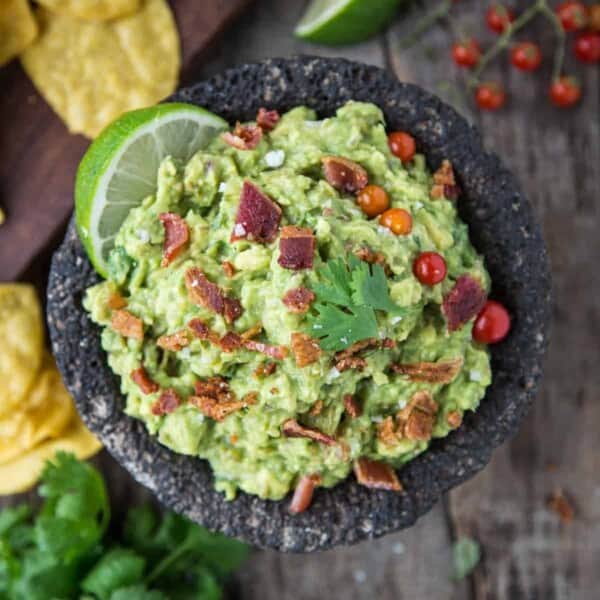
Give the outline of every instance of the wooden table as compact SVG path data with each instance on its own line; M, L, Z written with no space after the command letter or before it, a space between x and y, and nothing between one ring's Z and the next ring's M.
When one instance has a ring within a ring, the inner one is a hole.
M534 76L513 72L502 59L490 69L490 77L504 81L513 92L509 108L497 114L476 113L453 92L458 75L448 55L453 35L446 25L434 28L417 47L400 51L397 41L415 26L415 12L399 20L387 33L366 44L337 50L298 43L291 34L304 5L296 0L257 0L233 27L198 74L206 76L234 64L259 58L304 53L353 58L388 68L400 78L421 85L449 99L481 129L487 147L499 153L519 177L541 220L553 263L555 300L553 337L543 387L530 414L517 435L496 452L489 468L450 494L411 529L373 542L308 556L279 555L273 552L257 552L241 572L237 596L244 600L376 599L381 600L495 599L592 600L600 596L600 400L600 279L597 267L600 257L599 185L600 173L599 68L579 68L585 89L583 102L576 110L558 111L545 100L550 65ZM452 542L460 535L471 535L480 541L485 555L472 576L461 582L450 581ZM107 456L98 460L109 477L117 504L123 505L127 497L145 495ZM493 38L483 31L483 6L475 0L466 0L455 7L459 18L487 44ZM546 506L547 497L557 488L563 488L575 504L576 515L572 524L564 524ZM536 23L529 34L548 50L552 47L552 32L542 23Z

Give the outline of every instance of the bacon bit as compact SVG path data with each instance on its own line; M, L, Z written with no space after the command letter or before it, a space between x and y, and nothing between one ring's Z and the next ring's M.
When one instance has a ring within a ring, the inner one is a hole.
M435 199L444 198L450 200L456 200L460 194L460 188L456 183L455 177L452 165L449 160L443 160L442 164L433 175L433 180L434 184L431 189L430 196Z
M348 357L350 358L345 358L335 363L335 369L341 373L348 370L352 370L363 371L367 365L367 361L362 357Z
M296 361L297 365L302 368L318 361L321 355L321 350L317 341L308 335L303 333L295 332L291 334L291 349Z
M448 426L453 429L457 429L461 425L462 421L462 413L459 411L452 411L448 413L446 418Z
M406 420L415 409L430 415L435 415L440 408L429 391L421 390L414 393L406 407L397 413L397 418L400 420Z
M482 309L485 304L487 297L486 293L478 282L472 277L468 275L462 275L457 280L453 288L443 299L442 310L447 320L449 331L454 331L460 328L478 314Z
M324 402L320 399L314 403L314 404L311 409L308 413L311 416L316 416L320 415L324 407Z
M295 488L292 500L289 506L289 512L292 514L298 514L306 510L311 504L313 496L316 483L316 479L320 480L320 476L308 475L304 475L300 480Z
M189 402L195 406L206 416L219 422L229 415L257 403L257 393L246 394L242 400L221 401L209 396L193 396L189 398Z
M358 483L367 487L371 488L389 490L398 492L403 490L402 486L395 472L390 465L382 462L370 460L366 458L361 458L354 462L354 470Z
M223 141L229 145L239 150L251 150L257 147L263 135L263 131L258 125L243 125L237 121L233 132L226 132L222 134Z
M565 494L562 489L556 489L547 501L547 507L558 515L563 524L570 524L573 520L576 513L572 504Z
M167 389L162 391L158 399L154 403L151 408L152 415L161 416L174 412L181 404L181 399L175 390L171 389Z
M248 181L244 181L240 197L240 201L234 227L230 238L231 242L243 239L265 244L273 241L277 235L282 213L281 208L255 185Z
M277 360L282 360L286 358L288 354L288 349L284 346L278 346L270 345L252 340L246 340L243 345L247 350L258 352Z
M396 342L390 338L384 338L381 343L381 347L384 349L392 349L396 347Z
M128 303L126 299L121 296L120 294L115 292L116 293L111 294L107 302L107 306L112 310L116 310L121 309L126 307Z
M156 343L159 347L173 352L177 352L190 344L189 334L186 330L182 330L173 334L160 336Z
M277 110L268 110L263 107L260 107L256 119L257 125L264 131L272 131L280 120L280 116Z
M221 265L226 277L231 278L233 278L236 272L236 270L233 264L229 261L223 261Z
M192 267L185 272L185 281L187 290L191 300L196 304L212 310L217 313L223 315L225 319L228 323L232 323L242 314L243 310L240 302L236 299L229 298L219 286L209 281L200 268Z
M189 229L185 220L180 216L174 213L168 212L159 214L159 219L163 225L165 237L163 245L163 257L161 263L161 267L166 267L178 256L179 256L189 242Z
M282 431L285 436L290 437L300 437L309 439L327 445L332 446L337 445L337 441L332 437L318 430L300 425L295 419L287 419L282 425Z
M263 328L262 323L257 323L241 334L241 338L244 340L249 340L254 338L260 334Z
M210 328L205 322L200 319L195 318L189 321L188 326L191 330L193 335L197 338L202 340L206 340L216 345L218 345L220 341L219 335Z
M219 401L230 401L235 399L230 389L229 384L225 379L219 376L214 376L202 381L195 381L194 388L196 396L207 396Z
M350 394L346 394L343 398L344 405L346 410L350 417L355 418L359 418L362 414L362 408L358 400L354 396Z
M277 364L273 362L268 362L258 366L254 372L255 377L260 378L267 377L271 375L275 372L277 368Z
M230 331L223 336L219 341L218 345L221 347L223 351L229 353L242 347L242 340L241 336L234 332Z
M392 273L391 269L384 256L381 252L375 252L367 247L362 247L354 252L354 253L357 258L372 265L377 264L383 268L386 275L390 276Z
M380 341L374 337L354 343L348 348L335 354L334 359L334 363L335 367L340 373L350 369L361 371L367 366L367 362L365 358L357 356L356 355L364 350L376 348L380 345Z
M313 267L315 244L315 240L313 232L307 228L301 228L293 226L285 226L282 230L279 244L280 254L278 260L278 264L284 268L295 270L310 269Z
M388 446L392 446L396 444L402 436L396 431L396 424L392 416L387 416L382 422L377 425L377 437L382 443Z
M368 175L365 169L355 162L342 157L331 156L327 156L322 158L323 167L325 178L332 187L339 191L354 194L363 189L368 183Z
M145 395L151 394L157 392L159 389L159 385L150 378L147 372L143 366L139 367L131 372L130 376L132 380L140 389Z
M438 362L421 362L409 364L397 364L391 365L391 369L396 373L407 376L410 381L416 382L439 383L447 384L454 380L462 368L464 361L462 357L458 357L453 359L437 361Z
M406 439L418 441L428 441L431 437L436 417L439 407L429 392L425 391L419 391L414 394L408 406L397 414L397 418L400 423L400 429L403 435Z
M288 307L291 312L302 314L307 312L315 298L314 292L304 287L299 287L288 290L282 299L283 303Z
M118 310L113 310L111 318L111 325L114 330L122 336L139 340L143 340L143 323L141 319L133 315L129 311L122 309L116 309Z

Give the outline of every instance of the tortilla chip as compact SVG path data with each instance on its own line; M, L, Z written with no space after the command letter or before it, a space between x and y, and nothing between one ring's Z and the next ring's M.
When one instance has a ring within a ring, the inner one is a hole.
M0 284L0 418L10 414L17 408L32 385L42 362L44 338L41 309L35 289L27 284Z
M62 382L61 377L50 354L46 353L42 369L36 377L32 387L16 411L11 413L4 418L0 420L0 465L14 459L36 445L49 438L59 438L76 415L72 399Z
M34 485L38 480L47 459L53 457L57 451L73 452L79 459L85 459L93 455L101 449L101 444L87 429L77 415L69 427L60 438L44 442L12 461L0 465L0 495L9 495L25 491Z
M5 64L22 52L25 48L31 44L36 37L38 32L38 27L30 8L28 0L2 0L0 3L0 66Z
M38 11L42 34L21 56L24 68L42 95L65 122L70 131L94 137L109 123L126 111L154 104L175 91L180 63L179 41L174 19L165 0L145 0L140 12L119 20L102 23L85 22L66 16L53 14L43 8Z
M129 15L139 10L141 4L141 0L36 0L39 4L44 6L56 14L60 14L86 20L99 21L105 21Z

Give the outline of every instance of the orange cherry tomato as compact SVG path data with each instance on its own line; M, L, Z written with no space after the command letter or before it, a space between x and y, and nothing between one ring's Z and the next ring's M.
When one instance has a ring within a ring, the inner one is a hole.
M388 137L388 144L392 153L403 162L408 162L413 159L414 155L416 152L416 143L414 138L408 133L401 131L397 131L389 134Z
M412 217L406 210L399 208L392 208L385 211L380 217L379 221L381 225L388 228L396 235L406 235L410 233L412 229Z
M357 197L357 201L363 212L369 217L375 217L386 211L389 207L389 198L387 192L382 187L375 185L368 185L359 192Z

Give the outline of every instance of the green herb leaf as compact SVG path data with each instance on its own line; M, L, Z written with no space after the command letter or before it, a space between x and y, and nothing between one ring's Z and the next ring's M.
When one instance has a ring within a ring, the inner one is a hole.
M17 506L4 509L0 514L0 536L3 536L9 533L12 528L25 522L31 516L31 508L27 505L22 504Z
M354 304L371 306L373 309L391 312L395 314L402 309L391 300L389 293L388 282L383 267L377 264L371 265L362 261L352 272L352 299Z
M313 290L321 302L326 302L343 306L349 306L352 302L352 290L350 286L350 279L348 269L343 260L338 259L328 261L320 270L319 275L326 282L322 284L314 284Z
M470 574L480 561L481 555L481 551L478 542L471 538L467 537L463 537L456 541L453 547L452 555L453 559L453 578L456 580L461 580Z
M116 548L104 555L84 579L81 586L83 591L94 594L102 600L107 600L113 592L123 587L142 582L145 565L145 560L130 549Z
M110 595L110 600L170 600L163 592L155 590L151 591L143 584L138 585L123 587L116 590Z

